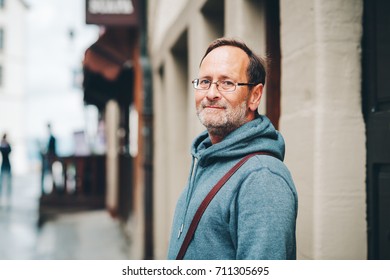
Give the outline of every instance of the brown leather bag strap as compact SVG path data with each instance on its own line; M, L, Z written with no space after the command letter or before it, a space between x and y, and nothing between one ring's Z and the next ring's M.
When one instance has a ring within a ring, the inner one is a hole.
M276 157L275 155L269 152L258 152L247 155L243 158L224 175L211 190L202 202L197 210L195 214L185 237L178 254L175 260L182 260L192 239L199 222L204 212L211 201L218 192L222 187L239 168L248 160L252 157L256 155L267 155L271 156Z

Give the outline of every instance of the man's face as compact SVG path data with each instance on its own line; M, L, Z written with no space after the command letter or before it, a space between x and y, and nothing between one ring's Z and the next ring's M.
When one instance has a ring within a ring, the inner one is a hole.
M237 86L234 92L221 92L216 88L216 84L212 84L210 88L206 91L196 90L195 94L195 98L197 114L202 124L207 128L209 132L218 135L224 135L234 130L250 120L248 117L248 108L249 88L246 86ZM246 53L239 48L230 46L223 46L215 49L208 54L204 59L199 70L199 78L207 79L213 82L225 80L229 80L235 82L248 82L246 71L249 63L249 59Z

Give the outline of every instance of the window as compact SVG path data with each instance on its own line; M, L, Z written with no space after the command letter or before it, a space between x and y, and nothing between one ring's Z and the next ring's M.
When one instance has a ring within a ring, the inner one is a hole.
M0 89L3 85L3 68L1 64L0 67Z
M2 28L0 28L0 50L1 52L4 48L4 29Z
M0 9L3 9L5 5L5 0L0 0Z

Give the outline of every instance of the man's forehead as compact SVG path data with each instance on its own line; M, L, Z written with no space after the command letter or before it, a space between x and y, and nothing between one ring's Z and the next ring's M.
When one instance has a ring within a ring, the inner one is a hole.
M205 57L202 62L199 69L200 74L210 75L209 71L210 72L225 72L227 77L234 73L240 75L246 73L247 66L249 62L249 59L246 53L241 49L237 47L231 46L222 46L213 50L209 53Z
M249 62L249 59L245 51L238 47L234 46L221 46L214 49L207 54L204 58L202 62L211 58L218 57L222 58L225 57L235 57L236 59L245 60L243 61L248 60Z

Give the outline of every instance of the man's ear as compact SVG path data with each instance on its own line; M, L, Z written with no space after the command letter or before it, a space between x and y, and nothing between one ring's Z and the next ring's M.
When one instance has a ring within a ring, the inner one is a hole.
M258 84L252 89L250 97L248 106L251 111L256 111L260 103L264 87L263 84Z

